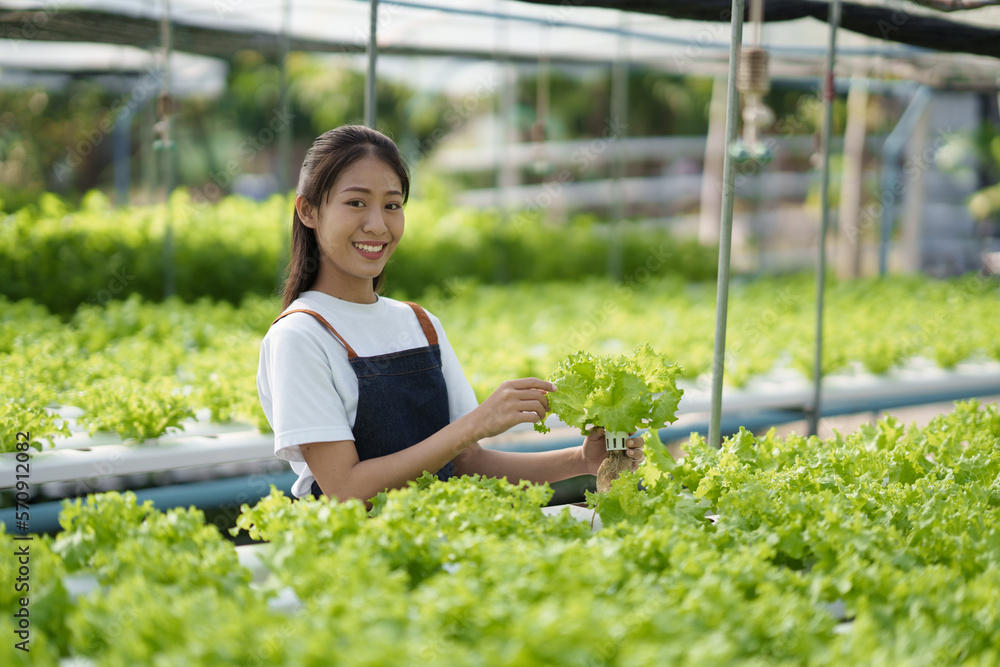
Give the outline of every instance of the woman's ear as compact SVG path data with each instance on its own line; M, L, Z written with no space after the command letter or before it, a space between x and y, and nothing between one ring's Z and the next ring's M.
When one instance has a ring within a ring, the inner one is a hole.
M316 218L316 209L301 195L297 195L295 201L295 208L299 218L303 224L307 227L315 229L317 225Z

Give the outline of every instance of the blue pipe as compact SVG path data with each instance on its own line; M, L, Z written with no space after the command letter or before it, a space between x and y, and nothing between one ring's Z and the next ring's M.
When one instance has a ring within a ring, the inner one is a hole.
M297 475L289 470L279 473L266 473L145 489L134 491L138 504L150 499L160 511L175 507L195 506L201 509L215 509L232 506L233 517L239 514L239 505L243 503L253 503L269 494L271 483L289 496ZM30 504L30 533L54 533L60 530L58 519L63 504L63 500ZM15 507L0 509L0 524L4 524L8 532L13 532Z
M149 499L160 510L193 505L203 509L215 509L231 506L235 517L242 503L251 504L268 495L271 483L287 495L291 495L291 487L297 477L292 471L285 471L144 489L134 492L139 503ZM888 395L864 402L843 401L825 405L821 416L829 417L870 412L915 405L944 402L1000 394L1000 380L994 384L980 387L975 392L958 388L947 391L933 390L918 397ZM742 414L729 414L722 417L720 428L721 434L735 434L742 427L752 431L759 431L772 426L806 419L808 413L803 409L774 409ZM550 451L577 446L582 442L582 435L576 434L569 437L504 442L490 447L499 451L528 452ZM54 533L59 531L58 516L62 508L62 500L30 505L31 533ZM693 432L706 436L709 430L709 418L684 425L684 433L676 426L659 429L659 437L664 442L683 439ZM14 523L14 508L0 509L0 523L10 526ZM581 485L579 478L564 481L567 488Z

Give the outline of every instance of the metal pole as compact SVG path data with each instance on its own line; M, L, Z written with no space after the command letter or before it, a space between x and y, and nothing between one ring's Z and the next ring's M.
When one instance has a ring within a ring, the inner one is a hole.
M279 112L284 121L278 132L278 191L285 195L290 188L290 170L292 126L289 117L289 83L287 69L287 58L289 50L289 37L291 14L291 0L282 0L282 14L281 31L279 43Z
M291 16L291 0L283 0L281 31L279 46L279 71L280 75L279 94L279 112L283 121L278 133L278 178L277 189L281 196L286 196L292 187L290 182L292 130L292 125L289 104L289 83L287 69L287 57L289 49L289 36ZM285 225L280 225L280 251L276 267L276 279L279 285L282 281L290 252L290 236Z
M836 51L836 33L840 21L841 7L840 0L833 0L830 6L829 24L830 28L823 95L824 107L824 114L822 130L822 160L820 218L819 240L818 245L816 323L813 382L814 382L812 406L808 414L808 435L817 435L821 409L822 353L823 315L826 260L825 254L829 212L828 190L829 182L829 160L831 151L833 102L835 94L833 73Z
M164 172L163 176L166 211L163 252L164 272L164 297L174 296L176 290L175 279L172 218L169 203L173 185L173 145L170 133L170 116L173 110L173 105L170 96L170 67L171 43L171 29L169 15L169 0L164 0L164 9L161 21L161 38L163 57L163 79L161 95L162 104L159 109L161 117L157 123L162 123L160 145L163 155Z
M501 49L506 47L506 20L495 20L493 24L493 65L497 72L499 80L499 91L494 100L492 129L493 171L492 203L500 219L502 204L502 168L505 140L503 125L503 89L506 71L504 66L501 62ZM494 12L498 9L498 2L494 0ZM497 266L496 271L500 272L501 261ZM499 272L494 277L499 283ZM498 242L496 247L499 251L502 247Z
M734 191L734 179L733 160L729 153L729 146L735 141L738 117L737 71L741 50L745 0L732 0L732 22L728 84L726 135L723 175L722 207L717 288L717 302L713 365L711 408L708 443L718 448L721 444L721 408L724 367L725 343L732 233L732 226Z
M505 283L509 281L510 275L509 258L503 242L508 220L508 205L509 187L513 182L509 157L510 153L511 131L516 92L514 86L510 56L509 29L509 20L504 17L494 22L494 62L499 70L499 88L495 109L494 138L495 165L494 176L494 202L497 210L498 218L494 231L495 239L495 253L494 282ZM499 4L495 0L494 9Z
M139 102L139 110L140 118L139 122L140 150L142 177L142 184L151 202L155 198L159 181L160 157L155 147L156 137L155 125L157 121L157 99L151 97Z
M114 122L113 137L113 152L114 158L113 169L116 198L115 204L120 207L128 205L129 201L131 166L131 126L130 119L131 113L127 107L118 112Z
M627 132L629 76L628 43L624 31L626 24L626 12L619 12L619 24L622 29L618 36L618 47L612 70L611 93L611 119L609 125L613 155L612 206L613 218L612 223L614 231L608 245L608 262L607 267L609 278L616 281L621 280L624 272L624 244L622 239L624 228L624 207L623 184L625 155L622 138Z
M910 102L894 128L889 134L884 143L882 153L883 158L881 177L882 207L879 256L879 271L881 278L888 274L888 251L895 220L897 193L897 184L900 174L900 157L908 139L932 100L932 91L926 86L919 86Z
M366 80L365 103L365 122L368 127L375 128L376 120L376 70L377 48L377 10L378 0L370 0L370 31L367 52L368 64Z
M838 250L843 255L837 258L837 273L859 279L862 273L863 229L860 223L860 216L863 191L863 158L866 133L866 118L869 95L867 87L860 77L852 76L847 98L847 118L844 133L843 163L841 169L841 193L838 217L839 221Z

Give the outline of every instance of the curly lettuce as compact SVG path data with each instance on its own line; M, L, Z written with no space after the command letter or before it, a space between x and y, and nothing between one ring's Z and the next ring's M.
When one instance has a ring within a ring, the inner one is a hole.
M631 431L644 427L658 428L676 420L676 409L684 391L676 386L676 378L682 368L665 355L657 353L646 343L636 347L631 355L596 356L581 351L571 354L559 363L549 379L558 389L548 395L549 410L567 424L579 428L585 435L589 427L602 426L608 431ZM550 429L543 423L535 423L535 430L547 433Z

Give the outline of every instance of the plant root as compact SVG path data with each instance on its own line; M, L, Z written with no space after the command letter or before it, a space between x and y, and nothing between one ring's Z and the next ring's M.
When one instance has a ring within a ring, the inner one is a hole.
M613 481L618 478L621 472L634 469L634 461L627 456L625 451L616 450L609 452L607 458L602 463L597 472L596 488L598 493L603 493L609 490Z

